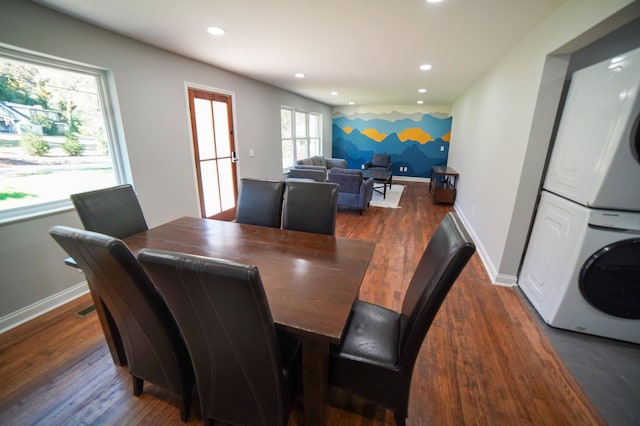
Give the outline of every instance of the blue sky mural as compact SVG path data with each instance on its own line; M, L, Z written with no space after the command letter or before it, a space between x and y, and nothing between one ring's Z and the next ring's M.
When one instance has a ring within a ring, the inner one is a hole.
M370 160L372 153L391 153L394 176L408 176L429 178L432 166L446 166L447 162L452 118L447 115L434 113L430 114L417 113L407 114L393 112L384 114L366 113L357 113L348 115L340 113L333 114L333 127L332 156L346 159L349 168L361 168L361 165ZM407 172L400 172L400 167L407 167Z

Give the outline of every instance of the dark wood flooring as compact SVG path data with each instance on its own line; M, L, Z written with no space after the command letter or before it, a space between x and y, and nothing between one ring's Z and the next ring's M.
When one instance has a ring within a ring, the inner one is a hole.
M600 425L605 423L564 365L516 289L491 285L477 253L463 272L446 299L428 334L417 361L413 377L407 425ZM81 318L74 314L91 304L90 297L84 296L0 336L0 425L73 425L88 424L121 425L127 424L180 425L177 398L148 383L141 397L133 397L130 376L125 368L115 366L110 358L95 312ZM406 186L398 209L370 208L361 216L356 212L338 212L337 236L375 241L376 248L361 289L361 299L399 310L405 290L420 256L439 221L451 207L433 204L425 183L397 182ZM327 410L327 425L394 425L392 414L369 403L332 389ZM289 426L302 424L302 405L298 402L290 415ZM189 424L199 424L197 403Z

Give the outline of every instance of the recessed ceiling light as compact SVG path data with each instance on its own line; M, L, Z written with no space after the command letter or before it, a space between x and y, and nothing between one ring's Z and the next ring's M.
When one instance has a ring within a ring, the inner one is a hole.
M296 73L294 76L297 78L304 78L307 76L303 73Z
M418 90L420 94L421 93L426 93L427 91L427 89L423 88L422 88Z
M225 32L225 30L223 28L219 27L212 26L212 27L207 28L207 32L212 35L219 36L224 34Z
M424 65L420 65L420 69L424 71L429 70L433 67L429 64L422 64Z
M421 104L425 103L421 100L417 101L417 104Z
M427 0L427 3L438 3L444 1L442 0Z
M333 91L329 93L333 96L337 96L338 94L338 92L337 91Z
M352 101L347 104L351 105L354 105L356 103Z

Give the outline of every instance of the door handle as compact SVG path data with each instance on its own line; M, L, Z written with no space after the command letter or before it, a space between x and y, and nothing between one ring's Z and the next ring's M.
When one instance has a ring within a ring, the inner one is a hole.
M234 150L232 153L231 159L232 163L236 163L240 160L237 157L236 153Z

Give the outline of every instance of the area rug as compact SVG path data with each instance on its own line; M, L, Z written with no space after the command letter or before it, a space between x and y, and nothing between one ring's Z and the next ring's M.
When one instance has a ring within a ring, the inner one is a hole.
M401 185L393 184L391 188L387 187L386 196L383 200L383 195L374 190L372 200L369 205L372 206L387 208L399 208L398 205L402 195L405 186ZM382 188L379 189L382 191Z

